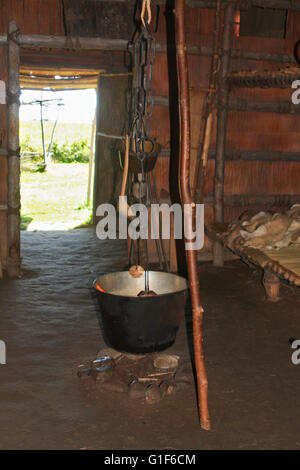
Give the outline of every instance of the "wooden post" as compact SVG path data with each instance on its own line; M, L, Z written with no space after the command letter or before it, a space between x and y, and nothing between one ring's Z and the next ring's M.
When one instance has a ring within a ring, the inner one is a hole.
M224 164L225 154L226 132L227 111L228 99L228 81L227 76L229 69L231 51L230 51L232 28L232 22L235 5L230 2L226 7L224 17L223 46L223 53L221 57L220 70L218 76L218 84L217 127L216 150L215 168L214 191L214 221L220 223L224 222ZM224 260L223 245L219 242L215 242L213 246L213 264L216 266L223 266Z
M238 98L230 98L228 101L228 109L233 110L247 112L251 111L260 112L265 112L283 114L300 114L300 106L289 101L282 101L274 102L253 100L249 100ZM288 85L284 88L290 88Z
M110 203L116 205L116 193L119 197L122 182L117 179L121 172L117 152L115 136L122 136L127 125L128 117L128 90L131 85L131 74L127 73L113 74L107 76L100 74L97 93L96 137L95 146L94 181L93 216L93 223L96 224L100 218L96 214L97 207L103 203ZM117 187L117 180L121 185Z
M90 145L89 166L88 179L87 200L87 205L90 205L91 197L92 174L94 157L95 138L96 120L96 108L92 124L91 137Z
M2 188L3 194L0 200L0 257L3 272L7 267L7 256L8 252L7 245L7 118L6 101L7 79L7 46L4 47L0 47L0 117L1 126L0 131L0 183Z
M176 0L175 12L176 22L177 67L178 66L180 122L180 188L182 204L190 205L192 224L194 227L195 217L195 204L192 200L190 189L190 177L189 173L190 163L190 123L189 102L188 79L188 69L186 47L184 19L184 0ZM197 268L196 250L190 249L186 251L186 256L192 306L194 354L197 381L198 401L198 405L201 427L206 430L210 430L210 420L208 406L208 386L204 356L202 322L203 324L203 309L201 305L199 287L199 282ZM191 241L186 239L187 242Z
M288 0L239 0L239 6L242 8L259 7L265 8L284 9L290 9L293 11L300 11L300 5L298 1ZM216 0L187 0L187 5L191 8L215 8L216 4ZM223 8L226 8L226 4L235 2L233 0L226 0L221 3L225 4Z
M15 278L20 277L20 267L21 263L20 254L20 160L19 137L19 97L20 93L19 80L20 53L18 40L19 32L18 24L14 21L10 21L8 29L8 82L7 105L7 120L8 138L7 136L8 152L7 191L8 213L7 219L8 229L8 257L7 270L10 278Z
M171 234L170 239L169 252L170 272L173 273L177 273L178 271L178 264L177 260L176 243L174 229L174 213L173 211L169 214L171 214L170 233Z
M20 35L19 44L23 47L68 49L79 46L81 50L128 51L128 40L116 39L81 37L74 38L63 36L35 35ZM296 61L294 55L278 53L260 52L237 49L233 49L230 56L234 59L240 59L260 61L268 61L288 63L296 65ZM214 53L211 47L191 44L193 45L187 45L187 53L191 55L202 56L210 56ZM164 44L156 43L156 49L157 53L164 53L173 48L172 44ZM0 34L0 46L6 45L8 39L6 35Z
M266 269L264 270L263 283L267 295L267 299L273 302L278 302L280 299L280 294L279 296L280 288L280 281L277 275L273 273Z
M42 143L43 153L44 169L46 172L47 166L46 152L45 141L44 129L43 112L43 108L42 91L41 94L41 99L39 103L40 107L40 119L41 131Z

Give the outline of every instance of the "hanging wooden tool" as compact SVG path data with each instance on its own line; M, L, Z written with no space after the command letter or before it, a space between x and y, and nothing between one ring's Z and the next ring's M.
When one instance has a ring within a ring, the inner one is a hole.
M190 88L190 134L191 132L190 141L190 175L196 175L196 171L199 164L198 158L200 142L199 136L202 122L204 121L203 117L207 92L203 87L194 86ZM195 189L196 177L190 179L190 184L191 194L194 194Z
M185 0L176 0L175 12L176 24L176 47L179 87L180 125L180 187L182 204L190 204L193 209L192 219L194 226L195 218L195 204L192 199L190 189L189 161L190 159L190 128L188 76L188 69L185 38L184 13ZM203 320L203 309L200 302L199 283L197 269L196 251L192 250L186 250L186 255L192 305L193 323L193 332L194 350L198 396L198 405L201 427L206 430L210 430L210 420L208 406L208 385L204 357L202 324Z
M221 1L218 0L216 6L213 51L210 71L209 82L209 87L204 108L204 130L201 148L201 157L197 164L194 182L194 197L197 202L203 202L204 194L204 189L206 177L206 170L211 139L216 101L216 87L217 75L219 68L219 54L221 30Z

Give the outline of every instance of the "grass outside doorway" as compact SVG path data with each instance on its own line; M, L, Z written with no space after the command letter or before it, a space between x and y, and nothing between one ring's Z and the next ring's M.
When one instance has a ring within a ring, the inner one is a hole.
M66 230L75 228L79 226L85 226L91 224L92 214L92 208L87 205L87 194L88 164L84 163L54 163L43 173L26 171L22 171L21 176L21 230Z

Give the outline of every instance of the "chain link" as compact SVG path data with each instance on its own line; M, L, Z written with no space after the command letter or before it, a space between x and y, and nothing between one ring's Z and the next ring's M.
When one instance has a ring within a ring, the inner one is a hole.
M154 92L152 88L152 68L155 62L155 58L156 42L147 23L141 27L140 32L136 40L132 41L133 67L133 117L131 129L131 148L134 152L141 163L141 171L144 181L144 160L154 152L155 148L154 142L150 137L150 119L153 113L154 99ZM150 152L146 150L147 141L151 143L151 148ZM135 149L132 148L134 142Z
M140 162L141 168L141 178L139 178L139 201L141 204L143 198L142 189L144 183L146 183L146 206L149 202L150 197L149 190L149 180L144 170L144 165L145 159L151 156L155 150L155 143L150 137L150 119L153 113L154 99L154 92L152 88L152 68L155 62L156 42L150 31L149 24L151 17L150 0L143 1L143 8L141 16L141 24L137 38L131 42L131 49L133 66L132 123L130 129L130 150L133 151ZM145 293L149 293L148 250L147 241L145 239L145 253L146 257L145 276ZM138 239L138 262L140 262L140 239ZM145 6L147 7L148 21L144 19ZM150 152L148 149L149 141L151 145Z

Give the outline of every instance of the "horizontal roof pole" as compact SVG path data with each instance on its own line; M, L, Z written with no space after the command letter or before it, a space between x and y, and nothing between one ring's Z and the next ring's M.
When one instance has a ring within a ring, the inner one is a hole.
M286 9L297 11L300 11L300 4L293 0L239 0L238 4L238 8L242 8L261 7L265 8ZM217 0L186 0L185 5L190 8L216 8ZM128 3L135 4L135 0L127 1L129 0L96 0L100 3L105 2L116 3ZM153 5L165 5L167 2L167 0L153 0ZM223 0L221 3L221 8L223 8L229 3L233 3L237 0Z
M254 7L270 8L279 9L286 9L300 12L300 4L292 0L239 0L236 8L247 9ZM186 5L191 8L216 8L217 0L186 0ZM235 3L235 0L223 0L221 3L221 8L223 8L229 3ZM160 0L156 0L157 3L164 3Z
M26 35L20 34L18 38L19 45L23 47L52 48L82 50L95 50L122 51L127 50L128 44L128 40L116 39L110 39L95 37L76 37L64 36L42 35ZM7 34L0 34L0 45L5 45L7 42Z
M96 37L76 37L62 36L40 35L21 35L19 37L19 44L21 47L38 48L49 48L83 50L123 51L128 50L128 41L123 39L111 39ZM280 62L287 63L296 63L295 59L292 55L277 53L269 53L241 50L231 50L232 58L251 60ZM187 51L189 55L212 56L212 48L198 45L187 45ZM157 52L167 52L167 45L157 43L156 48ZM0 46L7 44L7 34L0 34Z

